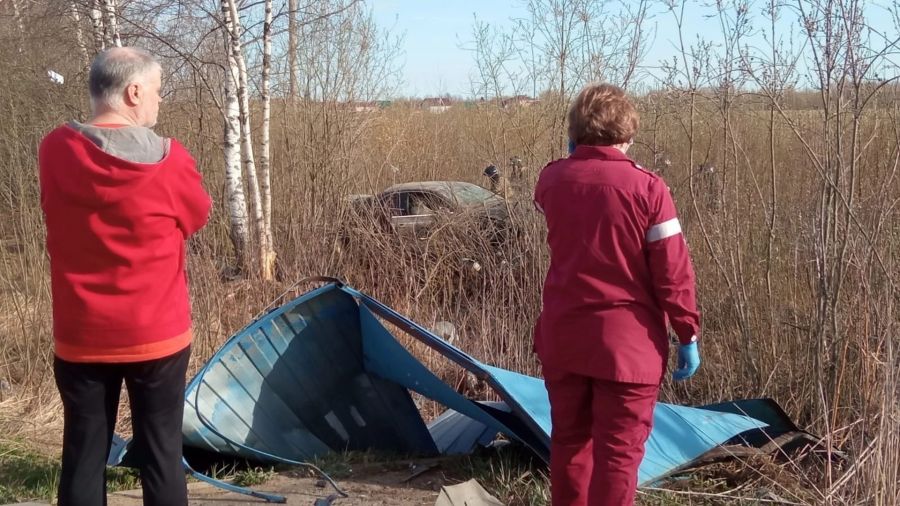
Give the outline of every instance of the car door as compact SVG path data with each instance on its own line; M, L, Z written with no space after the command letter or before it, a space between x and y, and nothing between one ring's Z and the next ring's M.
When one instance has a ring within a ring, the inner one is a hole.
M444 198L432 192L425 190L405 190L391 193L388 198L388 206L390 210L392 228L399 233L419 237L425 236L435 221L435 213L445 209L449 207Z

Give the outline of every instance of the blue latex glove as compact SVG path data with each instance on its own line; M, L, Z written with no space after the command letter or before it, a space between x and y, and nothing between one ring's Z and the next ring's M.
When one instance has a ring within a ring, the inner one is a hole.
M694 342L686 345L679 345L678 350L678 360L677 369L673 371L672 376L675 381L682 381L693 376L699 367L701 362L698 344Z

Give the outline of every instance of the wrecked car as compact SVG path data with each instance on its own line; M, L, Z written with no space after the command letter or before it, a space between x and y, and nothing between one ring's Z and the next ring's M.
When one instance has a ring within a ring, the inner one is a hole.
M363 222L379 227L384 231L391 231L423 238L442 217L458 223L470 219L474 225L480 228L498 229L505 228L509 222L509 211L506 200L493 192L475 184L459 181L426 181L397 184L389 187L377 195L352 195L348 198L351 211Z

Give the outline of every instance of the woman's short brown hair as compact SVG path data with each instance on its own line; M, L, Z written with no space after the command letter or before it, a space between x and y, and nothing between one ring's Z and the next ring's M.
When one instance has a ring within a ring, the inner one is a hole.
M591 84L582 89L571 105L568 114L568 135L576 144L589 145L613 145L626 143L632 140L639 127L639 115L622 88L608 84Z

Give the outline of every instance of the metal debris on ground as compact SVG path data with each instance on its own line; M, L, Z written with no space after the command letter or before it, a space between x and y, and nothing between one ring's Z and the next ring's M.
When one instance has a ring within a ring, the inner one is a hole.
M313 506L331 506L336 500L340 498L340 496L336 494L332 494L325 498L319 498L315 500Z
M435 503L435 506L504 506L499 500L492 496L480 485L478 481L472 479L468 481L457 485L443 487Z
M267 464L304 464L332 452L373 451L422 456L471 453L476 447L491 445L499 435L525 445L546 462L550 458L550 405L541 379L484 364L377 300L338 281L333 281L269 312L235 335L213 356L188 385L185 398L184 443L186 447ZM648 485L700 461L715 448L741 446L763 448L771 441L806 437L774 402L766 399L729 402L701 408L657 403L654 425L639 472L639 484ZM500 401L481 402L467 398L441 379L386 329L385 322L408 334L484 384ZM410 391L448 407L448 412L427 425L411 396ZM109 463L121 463L129 445L117 440ZM222 483L223 488L275 501L279 498ZM203 481L215 481L195 473Z
M440 465L437 463L421 463L417 464L412 462L409 467L409 474L400 481L400 483L407 483L424 474L438 467Z

